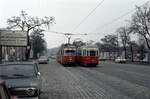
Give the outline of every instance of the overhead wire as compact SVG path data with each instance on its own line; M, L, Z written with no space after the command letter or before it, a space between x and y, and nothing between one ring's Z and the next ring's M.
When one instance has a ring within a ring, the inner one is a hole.
M95 30L90 33L94 34L101 34L99 33L91 33L97 30L98 29L100 29L105 28L105 27L110 25L124 17L128 15L137 9L135 8L125 13L118 17L107 23L100 27L95 29ZM89 15L83 19L78 26L75 26L77 27L73 29L76 30L88 17L101 5L104 1L104 0L100 2L95 8L95 9L92 10L91 13L87 14ZM49 32L57 34L70 35L89 35L89 32L88 34L86 33L82 34L78 33L78 34L69 33L65 33L53 31L47 31ZM142 6L146 3L150 2L150 0L148 0L148 1L141 5ZM72 30L72 32L73 32L73 31ZM90 34L90 35L91 35L92 34Z
M57 34L64 34L62 35L66 34L66 33L53 31L47 31L45 32L49 32Z
M116 18L109 22L105 24L100 27L97 28L90 33L97 31L95 30L100 29L101 29L106 27L110 25L119 20L128 15L136 10L136 8L133 9L127 12ZM150 1L150 0L149 0L145 2L139 7L142 7L145 3L149 3ZM96 34L100 34L98 33L93 33Z
M75 34L71 33L66 33L53 31L45 31L48 32L55 33L55 34L68 35L87 35L87 33L82 33L84 34L78 33Z
M125 14L122 15L107 23L102 26L97 28L93 31L91 32L95 32L97 29L101 29L106 27L110 25L119 20L128 15L134 11L136 10L134 9L130 11L125 13ZM97 33L96 32L96 34L97 34Z
M77 25L71 32L72 33L78 28L79 28L80 25L87 20L90 15L100 6L102 5L102 3L106 0L102 0L90 13Z

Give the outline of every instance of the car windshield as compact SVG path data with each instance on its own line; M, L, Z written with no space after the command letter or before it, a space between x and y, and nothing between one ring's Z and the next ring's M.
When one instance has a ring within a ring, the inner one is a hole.
M3 65L5 66L0 66L0 77L5 77L3 78L8 77L30 77L35 76L35 73L34 66L30 65Z

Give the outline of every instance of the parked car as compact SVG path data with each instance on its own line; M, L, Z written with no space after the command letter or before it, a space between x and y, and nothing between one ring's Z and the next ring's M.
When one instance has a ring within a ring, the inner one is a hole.
M51 56L52 59L56 59L56 56Z
M99 57L99 60L102 61L106 61L106 58L103 57Z
M2 64L0 66L0 77L2 77L6 82L6 84L9 89L11 94L17 96L18 96L19 99L21 98L26 99L28 98L32 99L36 99L34 98L38 99L40 96L40 87L41 85L40 72L39 72L37 64L32 62L18 62L20 63L16 63Z
M49 60L48 59L46 56L42 56L38 59L38 63L43 63L47 64Z
M126 63L127 60L125 58L121 57L117 57L115 60L116 63Z
M5 84L5 81L4 80L0 78L0 99L18 99L18 97L16 96L12 96L9 91Z

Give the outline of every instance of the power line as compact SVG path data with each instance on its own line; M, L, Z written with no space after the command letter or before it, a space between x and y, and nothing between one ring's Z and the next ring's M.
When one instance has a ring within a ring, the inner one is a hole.
M67 33L58 32L54 31L44 31L46 32L50 32L55 34L59 34L63 35Z
M120 16L109 22L100 27L95 29L94 31L98 30L96 29L101 29L110 25L124 17L128 15L134 11L136 11L134 10L136 9L132 10ZM93 32L93 31L92 30L92 32Z
M128 12L127 12L124 14L120 16L109 22L98 28L97 28L93 31L92 32L96 31L97 29L101 29L106 27L110 25L124 17L128 15L134 11L136 10L136 8L132 10ZM141 8L145 3L149 3L150 1L150 0L148 0L148 1L141 5ZM100 33L95 33L98 34Z
M81 33L75 34L69 33L65 33L53 31L45 31L47 32L51 32L52 33L64 35L68 40L68 44L70 44L70 40L73 35L88 35L86 33L84 34L79 34Z
M68 35L87 35L87 33L82 33L84 34L78 33L77 34L69 33L60 32L52 31L45 31L48 32L55 33L55 34Z
M137 9L134 9L130 11L125 13L122 15L109 22L105 24L99 28L96 28L94 31L98 29L100 29L105 28L105 27L110 25L124 17L128 15ZM81 33L76 34L70 33L65 33L53 31L47 31L49 32L57 34L70 35L91 35L86 33L84 34L79 34ZM95 9L92 10L91 15L104 1L105 0L102 1L97 5ZM145 3L149 3L150 1L150 0L148 0L148 1L141 5L142 7ZM76 30L82 23L82 20L81 22L78 26L77 28L76 26ZM90 13L87 17L88 18L89 15L90 17ZM93 33L96 34L100 34L98 33ZM86 18L84 19L85 21L86 19ZM74 30L75 30L75 29L74 28ZM93 32L93 31L92 30L92 32Z
M81 25L92 13L105 1L103 0L89 13L77 26L72 30L71 34L73 32L78 28L79 28L80 24Z

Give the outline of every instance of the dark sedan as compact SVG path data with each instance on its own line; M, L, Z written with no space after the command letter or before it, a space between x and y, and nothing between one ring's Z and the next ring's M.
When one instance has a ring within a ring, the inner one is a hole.
M1 76L4 80L5 79L7 87L8 87L12 95L15 95L19 97L20 98L26 98L26 99L28 98L33 99L31 98L36 99L34 98L38 99L40 95L40 86L41 82L40 77L40 73L39 71L36 63L29 62L25 63L22 62L18 63L12 63L0 65L0 78Z

